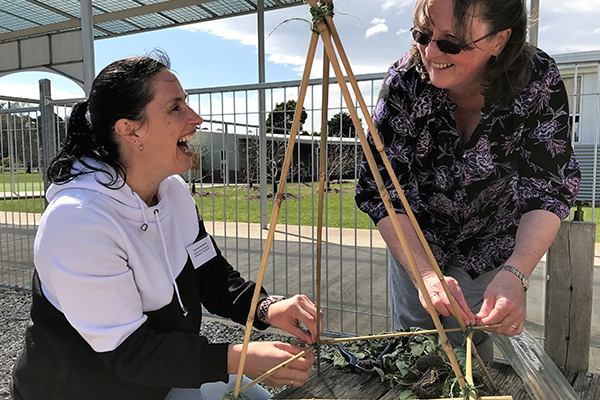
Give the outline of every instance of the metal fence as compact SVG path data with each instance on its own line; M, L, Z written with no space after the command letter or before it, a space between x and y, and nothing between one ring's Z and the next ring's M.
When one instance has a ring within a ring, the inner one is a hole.
M227 259L248 279L256 279L267 236L267 222L272 210L273 185L284 180L280 175L300 81L278 83L188 90L190 105L205 119L192 145L196 153L192 170L185 174L208 229L213 234ZM325 194L322 292L326 331L347 334L360 334L389 330L388 283L385 245L367 217L354 206L354 187L361 151L336 82L332 79L327 113L330 135L327 146L327 189ZM44 210L42 172L64 137L68 115L75 100L51 101L48 82L41 81L41 93L48 99L30 108L0 109L2 124L0 147L3 158L3 210L0 214L0 283L28 287L33 266L33 240L40 213ZM264 285L269 292L288 296L302 292L315 300L316 239L320 129L322 84L320 80L310 80L304 107L305 115L299 134L274 242L269 252L269 262ZM539 336L543 335L544 313L544 261L533 276L528 298L528 329ZM374 107L383 74L357 76L362 94L371 112ZM578 122L591 118L599 121L598 90L592 93L576 92L574 98L594 99L596 106L578 109ZM595 163L588 163L584 183L595 188ZM584 148L597 157L597 140L592 146L575 143L577 153ZM598 347L600 332L593 332L592 344ZM593 319L599 321L599 311L596 306ZM265 98L265 108L259 107L261 98ZM367 117L358 112L363 123ZM42 135L42 125L49 134Z

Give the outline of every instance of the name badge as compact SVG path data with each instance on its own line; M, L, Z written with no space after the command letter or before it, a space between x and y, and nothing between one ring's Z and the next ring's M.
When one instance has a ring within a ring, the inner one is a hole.
M217 256L215 248L210 236L207 234L196 242L190 245L186 249L191 259L195 269L199 268L201 266L213 258Z

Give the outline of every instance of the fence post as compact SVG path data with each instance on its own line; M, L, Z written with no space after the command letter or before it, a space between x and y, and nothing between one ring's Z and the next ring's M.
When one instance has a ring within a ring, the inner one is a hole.
M50 80L46 79L41 79L39 82L40 96L40 136L42 147L42 172L44 180L44 192L49 187L50 183L47 176L47 171L50 161L56 153L57 145L56 140L55 121L53 107L50 103L51 97L51 87Z
M563 221L556 237L547 254L547 275L545 321L545 334L544 349L557 365L571 371L587 371L589 364L593 284L594 253L595 247L595 223L575 221Z

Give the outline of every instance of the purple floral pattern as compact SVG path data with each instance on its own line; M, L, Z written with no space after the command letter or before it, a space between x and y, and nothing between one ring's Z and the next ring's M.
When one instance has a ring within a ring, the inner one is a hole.
M522 214L539 209L555 213L561 219L566 218L575 200L580 184L579 165L570 144L567 94L555 63L547 54L538 49L533 61L534 67L530 83L508 108L486 105L482 110L482 118L468 142L463 146L457 133L454 117L455 106L445 92L421 80L412 62L406 54L391 67L382 87L373 119L393 170L441 268L454 256L473 277L499 266L510 256L514 248L517 228ZM388 215L367 162L363 159L356 188L356 203L376 222ZM396 212L406 213L376 149L370 131L368 139Z

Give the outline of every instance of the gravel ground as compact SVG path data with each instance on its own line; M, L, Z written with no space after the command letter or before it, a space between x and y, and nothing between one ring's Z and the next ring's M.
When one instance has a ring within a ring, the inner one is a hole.
M7 400L11 398L9 390L10 378L10 373L19 352L23 345L25 328L28 320L31 301L31 292L5 287L0 287L0 391L0 400Z
M28 291L0 286L0 400L7 400L11 399L9 390L11 371L14 363L23 344L25 328L28 320L32 294ZM201 334L208 337L213 342L233 342L242 343L244 335L244 327L211 319L202 323ZM269 328L265 332L253 331L251 341L281 341L288 342L292 337L280 334L276 330ZM275 388L264 386L274 395L287 387Z

